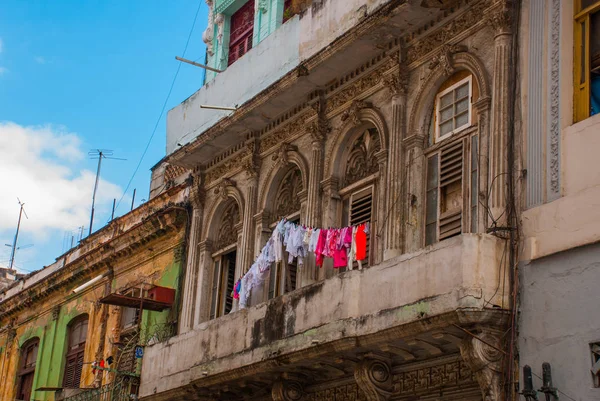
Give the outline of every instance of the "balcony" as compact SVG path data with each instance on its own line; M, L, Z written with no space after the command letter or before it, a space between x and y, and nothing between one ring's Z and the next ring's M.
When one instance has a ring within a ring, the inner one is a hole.
M314 376L315 382L339 377L350 364L366 353L385 353L398 365L458 354L458 344L465 335L458 325L467 327L503 320L509 297L498 289L502 279L500 273L504 241L490 235L464 234L411 254L405 254L368 269L349 271L269 301L199 325L192 331L146 348L143 362L140 397L145 399L162 400L191 391L208 396L215 386L230 393L220 395L218 399L235 399L237 392L248 394L248 387L269 388L266 382L293 368Z
M167 156L184 146L186 151L178 152L176 159L177 164L191 166L208 160L239 142L249 130L258 132L281 115L306 102L310 94L316 90L324 88L384 53L388 44L393 43L394 39L413 31L438 17L443 10L404 1L374 0L367 3L358 0L338 1L315 1L302 15L296 15L278 28L237 61L178 106L169 111L167 119ZM236 120L226 126L227 135L223 135L226 127L221 127L217 135L207 135L211 142L201 147L191 144L204 133L223 119ZM235 113L200 108L204 104L239 108Z

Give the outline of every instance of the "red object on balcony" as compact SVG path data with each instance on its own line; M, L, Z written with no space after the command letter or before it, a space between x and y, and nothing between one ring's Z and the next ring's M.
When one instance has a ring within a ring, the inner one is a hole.
M230 65L236 61L252 48L252 43L254 19L254 12L255 0L249 0L237 11L231 16L228 65Z
M148 290L148 298L156 301L171 304L173 304L175 297L175 290L170 288L157 286Z

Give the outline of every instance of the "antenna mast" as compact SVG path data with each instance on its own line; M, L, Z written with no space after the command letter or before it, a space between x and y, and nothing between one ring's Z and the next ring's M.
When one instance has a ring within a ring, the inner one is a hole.
M20 227L21 222L22 214L25 214L25 216L28 220L28 217L24 209L24 204L26 203L21 202L19 198L17 198L18 202L20 206L20 209L18 221L16 232L13 242L11 253L10 261L9 265L9 269L12 270L14 262L16 250L17 250L17 243Z
M103 158L107 159L122 160L127 160L125 159L110 157L114 155L112 150L102 149L96 149L88 152L88 156L92 156L93 160L97 155L98 161L97 172L95 182L92 199L91 214L90 219L89 232L88 236L92 234L95 208L95 200L99 182L101 167L101 163Z

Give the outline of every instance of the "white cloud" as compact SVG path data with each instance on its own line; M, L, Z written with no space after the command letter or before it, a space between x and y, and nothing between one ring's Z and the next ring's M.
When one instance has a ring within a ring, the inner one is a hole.
M13 233L19 208L17 197L26 203L25 207L29 218L22 226L23 233L29 233L39 238L43 238L58 230L66 231L82 225L88 227L91 199L95 177L95 171L75 168L76 163L84 160L84 153L81 148L81 140L76 134L67 132L64 127L48 126L25 127L11 122L0 122L0 179L2 186L0 193L0 234ZM119 198L122 192L121 187L101 179L96 200L97 211L109 209L113 198ZM96 220L95 229L101 226L100 220Z
M46 64L46 61L44 57L40 56L37 56L33 59L39 64Z

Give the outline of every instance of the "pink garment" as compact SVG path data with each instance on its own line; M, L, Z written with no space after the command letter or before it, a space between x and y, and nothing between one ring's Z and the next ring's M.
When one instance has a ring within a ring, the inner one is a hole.
M316 266L321 267L322 267L324 257L323 253L325 248L326 241L328 236L328 230L324 229L319 230L319 236L315 250L316 260Z
M344 248L348 249L351 247L352 241L352 234L353 228L351 227L346 227L344 233L342 240L343 246Z
M343 248L334 250L334 256L333 254L334 268L346 267L344 266L346 266L348 262L347 255L347 250L344 246Z
M323 252L324 256L332 258L334 252L336 248L336 244L335 240L336 236L336 231L338 231L334 229L330 229L327 231L327 235L325 245Z

